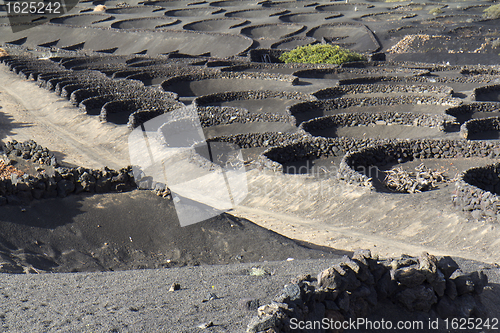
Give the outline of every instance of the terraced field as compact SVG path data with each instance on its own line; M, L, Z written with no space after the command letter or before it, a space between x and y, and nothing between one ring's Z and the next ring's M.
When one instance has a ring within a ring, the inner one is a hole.
M51 151L64 169L43 165L43 172L18 156L10 156L21 169L35 177L44 172L76 184L71 191L59 185L52 198L48 186L42 189L26 177L27 190L18 185L0 187L0 237L1 270L7 273L34 272L83 272L201 265L254 263L294 258L299 268L303 259L326 258L338 262L341 255L361 248L385 258L427 253L458 258L469 268L486 267L491 285L481 297L490 317L498 316L498 271L499 209L500 108L499 19L487 19L481 14L493 1L429 3L366 1L205 1L169 0L128 2L106 1L82 1L61 17L7 16L5 4L0 9L0 42L5 53L0 59L0 139L4 142L32 140ZM163 121L180 110L190 110L199 128L194 159L163 165L169 176L165 179L152 169L153 184L138 175L136 161L148 157L148 149L131 150L133 133L162 133L165 139L173 130ZM206 177L202 196L184 185L218 167L210 151L197 145L206 140L212 149L224 145L242 154L239 169L245 176L245 195L238 199L233 187L231 206ZM284 64L277 58L288 49L315 43L338 45L367 55L367 61L338 65ZM133 165L135 184L151 191L113 186L102 192L83 186L80 194L75 194L84 176L106 166L118 170ZM203 311L222 323L209 329L214 332L243 332L251 312L229 318L207 309ZM173 332L191 332L199 317L167 321ZM210 211L211 218L182 228L183 218ZM55 321L47 326L53 330L84 327L74 320L66 326ZM178 200L190 207L186 216L179 212ZM134 313L126 324L137 330ZM127 325L116 324L118 331L128 331ZM6 325L23 330L10 319ZM233 282L236 287L250 282Z

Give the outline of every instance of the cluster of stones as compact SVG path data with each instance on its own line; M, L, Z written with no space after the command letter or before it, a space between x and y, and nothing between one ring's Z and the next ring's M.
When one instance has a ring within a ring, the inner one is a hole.
M471 96L472 100L483 101L491 101L491 99L487 96L492 93L496 93L500 95L500 84L492 84L494 85L489 85L481 87L474 88L473 92ZM492 101L495 101L500 102L500 97L497 97L497 98Z
M18 142L15 140L6 143L4 149L3 147L4 154L22 158L30 161L37 164L41 164L53 166L57 166L57 160L53 153L51 153L48 149L43 147L39 145L33 140L29 140L25 142Z
M244 149L246 148L263 147L273 147L285 145L289 143L295 142L300 140L304 137L300 134L269 132L265 132L261 133L251 133L239 134L227 136L221 136L208 139L207 142L226 142L235 144Z
M371 139L359 139L346 137L336 138L310 137L312 136L305 134L292 142L285 142L284 144L270 148L263 152L259 158L259 162L262 167L278 172L283 172L283 164L293 162L324 157L341 156L351 150L357 150L371 146L377 142L377 140Z
M483 167L477 167L469 169L460 174L459 178L455 184L455 189L452 200L454 205L467 212L470 212L473 218L478 219L484 219L491 220L495 222L500 221L500 164L497 163Z
M312 101L317 100L313 95L296 92L270 91L272 90L261 90L257 91L229 92L219 93L201 96L194 99L193 104L200 106L208 106L214 103L218 103L239 100L259 100L271 98L277 98L292 99L304 101Z
M307 121L301 123L300 128L310 133L327 128L360 126L383 125L401 125L427 127L435 127L443 131L455 123L454 117L448 115L434 114L420 114L409 112L379 112L365 113L360 112L358 113L342 113L320 117Z
M429 190L437 187L437 183L443 182L447 181L442 172L426 168L423 163L415 168L415 172L409 172L399 167L386 171L386 175L384 182L387 187L397 192L408 193L416 193Z
M449 108L445 112L445 113L454 117L458 117L466 115L469 116L476 112L489 112L500 111L500 104L493 102L474 102L472 103L462 104L458 106Z
M0 205L11 204L24 204L29 202L34 199L41 199L59 197L65 197L71 194L76 194L84 192L93 193L122 192L131 190L136 187L131 167L125 168L117 171L106 168L102 170L87 169L82 167L72 168L56 167L52 176L42 172L35 175L24 174L21 178L13 174L10 179L0 180ZM39 146L31 140L24 143L8 142L5 146L4 151L8 156L15 157L19 156L34 162L44 162L45 165L56 166L57 162L54 156L45 148ZM50 159L44 158L45 153ZM18 156L19 151L24 152ZM40 153L41 157L37 158Z
M230 107L205 106L203 107L197 107L197 111L199 116L202 127L208 127L217 125L238 123L261 122L279 122L295 124L295 118L289 115L283 115L267 113L253 114L244 108Z
M186 82L203 80L208 79L248 79L271 80L287 82L293 84L291 85L298 83L298 78L292 75L272 73L264 73L242 72L231 72L216 70L211 71L204 71L197 73L182 75L175 76L166 80L162 82L161 86L165 91L169 91L169 87L173 86L181 82Z
M393 15L396 13L394 12L381 12L377 13L372 13L361 16L361 18L375 18L378 16L389 15ZM399 11L400 12L395 12L401 16L397 19L402 19L411 18L416 16L417 15L413 13L409 13L407 14L403 12Z
M379 306L384 307L387 302L400 305L410 311L433 312L442 318L458 318L485 317L488 313L478 297L488 283L488 278L482 271L465 274L451 257L443 257L439 259L426 253L418 257L403 255L399 258L382 260L372 256L370 250L360 250L355 252L352 258L345 256L342 262L331 267L318 274L316 280L309 275L299 276L284 287L282 291L271 303L259 307L257 316L253 317L247 327L248 333L265 332L290 332L292 317L298 321L321 321L325 318L335 322L359 318L365 318Z
M471 135L488 131L500 131L500 117L488 117L490 118L471 119L462 124L460 128L460 133L463 138L468 139Z
M346 84L334 87L322 89L314 94L318 99L325 99L339 97L344 95L361 94L367 94L382 93L386 94L391 93L402 93L407 94L411 93L422 94L437 94L451 96L454 90L450 87L441 85L398 85L376 84Z
M460 73L460 74L467 75L485 75L496 76L500 75L500 69L496 68L492 68L491 66L487 67L478 66L476 67L465 66L461 68Z
M315 112L338 112L337 110L343 109L356 106L371 106L394 105L416 104L441 105L450 105L455 106L458 102L450 97L442 97L419 95L402 95L404 96L392 97L366 97L362 98L350 97L346 97L309 102L305 102L294 105L288 108L290 113L294 116Z
M499 145L483 141L473 142L462 140L442 140L420 139L416 140L380 140L377 145L354 151L348 152L343 158L340 164L337 176L351 184L356 184L374 187L368 176L358 171L368 170L372 166L381 166L396 162L401 163L417 159L433 158L480 157L489 157L493 159L498 158L500 152Z

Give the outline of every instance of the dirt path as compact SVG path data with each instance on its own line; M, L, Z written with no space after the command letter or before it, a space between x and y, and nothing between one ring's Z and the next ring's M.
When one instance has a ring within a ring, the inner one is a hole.
M39 144L48 148L56 154L58 160L70 164L94 168L99 168L106 166L113 168L120 168L129 164L128 157L127 138L129 131L125 126L119 126L108 123L101 123L97 117L82 114L65 99L43 89L37 87L35 81L22 80L16 75L8 70L6 66L0 64L0 139L4 142L11 140L24 141L32 138Z
M247 218L260 225L288 237L347 251L366 248L384 257L393 257L401 254L418 255L424 251L437 255L449 255L488 262L497 262L499 255L498 244L500 237L500 229L497 224L468 220L467 216L452 205L451 199L454 183L447 184L435 190L416 194L380 193L368 190L357 186L347 185L333 177L326 179L315 179L298 175L273 175L254 170L247 173L249 184L249 195L231 214Z
M367 234L355 231L348 227L342 227L331 225L321 221L305 219L277 212L270 211L262 208L257 208L238 206L235 210L231 212L233 215L246 218L261 226L279 233L290 238L313 243L317 245L344 249L348 248L352 250L363 248L363 249L370 248L372 252L378 254L383 257L396 257L402 254L415 253L430 252L435 255L449 255L452 253L436 249L432 249L427 246L423 246L415 245L374 234Z

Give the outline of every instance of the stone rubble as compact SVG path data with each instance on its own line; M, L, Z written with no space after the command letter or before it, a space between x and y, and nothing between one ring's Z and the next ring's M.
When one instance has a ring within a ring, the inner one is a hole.
M0 205L9 204L27 204L34 199L41 199L58 197L63 198L71 194L76 194L84 192L93 193L121 192L128 191L136 188L131 167L125 168L118 171L109 169L106 167L101 170L89 169L81 167L59 167L55 156L49 150L38 145L32 140L21 143L14 141L6 143L3 149L4 153L12 158L19 157L29 160L34 163L38 163L54 167L53 175L49 175L44 172L33 175L25 173L19 177L12 177L5 179L0 179Z
M425 252L419 257L403 255L399 258L381 259L373 256L369 250L357 250L351 258L345 256L340 264L336 264L318 274L316 278L306 275L302 275L285 286L282 291L271 303L260 306L257 310L257 315L250 320L247 327L247 333L277 332L291 332L291 318L303 321L321 320L325 318L338 321L360 318L365 318L378 307L383 307L385 302L396 304L411 312L418 311L429 314L433 313L442 318L484 318L487 314L486 309L478 297L488 283L488 279L484 272L463 273L456 262L450 257L437 258Z

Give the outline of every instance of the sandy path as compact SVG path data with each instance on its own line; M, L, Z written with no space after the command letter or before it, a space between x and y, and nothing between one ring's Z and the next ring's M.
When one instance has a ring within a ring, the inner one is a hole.
M247 173L249 184L249 195L231 214L249 219L261 226L291 238L348 251L365 248L384 257L393 257L402 254L418 255L424 251L438 255L448 255L489 262L497 262L499 257L498 242L500 231L496 224L470 220L460 211L452 206L451 199L454 184L450 183L437 190L425 192L414 195L371 192L358 186L347 185L333 178L317 180L297 175L272 175L254 170Z
M33 139L39 144L48 148L56 154L58 160L70 164L94 168L99 168L106 166L113 168L120 168L129 164L128 155L127 139L129 131L125 126L119 126L108 123L101 123L96 116L88 116L80 112L65 99L38 87L35 81L22 80L5 66L0 65L0 139L4 142L14 139L18 141Z

